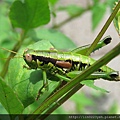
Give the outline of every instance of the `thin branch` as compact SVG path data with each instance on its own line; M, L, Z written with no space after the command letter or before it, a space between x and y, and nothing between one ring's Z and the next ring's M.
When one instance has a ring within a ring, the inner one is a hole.
M51 27L52 29L56 29L60 27L74 19L78 17L80 17L80 15L81 15L85 12L91 9L92 6L88 6L87 8L83 9L83 11L79 11L79 12L71 16L60 23Z
M120 1L119 1L114 10L108 19L103 27L100 32L97 36L94 41L91 45L86 54L88 57L90 54L93 50L102 37L108 28L115 16L120 8Z
M45 115L41 115L39 118L39 119L44 120L46 118L55 110L60 106L73 95L81 88L84 86L81 84L76 85L73 89L72 89L64 96L59 100L49 109L43 114Z
M5 77L8 70L9 63L11 58L12 58L17 54L15 54L11 52L4 65L2 70L0 74L0 75L3 79ZM17 52L18 52L18 51L22 45L26 35L27 31L24 31L22 30L20 39L14 46L12 50L12 51Z

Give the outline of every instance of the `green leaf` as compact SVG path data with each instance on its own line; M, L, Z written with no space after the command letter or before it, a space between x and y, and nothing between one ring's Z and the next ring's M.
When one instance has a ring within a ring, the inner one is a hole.
M58 31L50 29L51 30L45 29L39 29L41 30L36 30L36 35L38 39L44 39L49 40L52 45L57 49L61 49L66 50L75 48L76 46L72 41L71 39L66 36L62 33Z
M113 5L116 4L114 3L118 1L116 0L110 0L106 1L107 4L111 9L113 12Z
M120 17L118 17L118 20L114 19L113 21L114 25L115 28L118 33L119 37L120 35Z
M2 104L9 114L21 114L24 108L23 105L17 97L15 93L13 91L2 79L1 77L0 80L0 100L1 104Z
M26 64L23 59L24 58L15 58L11 60L10 63L8 71L8 82L10 86L17 95L19 99L20 99L24 106L25 107L26 107L34 102L37 96L39 90L43 85L43 78L42 71L40 69L34 70L28 70L24 68L23 69L23 65L27 65ZM41 40L43 41L36 42L36 43L29 46L26 48L30 48L36 50L47 50L54 47L46 40ZM57 81L51 82L50 78L48 81L49 83L49 91L45 91L40 97L40 99L39 104L43 102L46 97L50 94L52 90L54 90L56 86L58 83ZM18 53L22 55L24 50L23 49ZM18 57L20 57L19 55Z
M8 113L4 107L3 107L1 103L0 104L0 114L8 114Z
M93 100L87 96L82 92L78 93L77 93L73 95L70 99L71 100L75 103L75 108L78 114L79 112L82 113L86 113L86 109L84 109L88 106L93 106L94 104Z
M47 24L50 20L50 13L47 0L25 0L24 3L19 0L18 0L14 2L11 7L10 10L9 16L12 24L15 27L19 27L26 30L33 28L35 28L41 25Z
M92 30L96 30L95 29L98 25L102 19L105 13L107 5L106 7L106 4L102 3L103 4L100 3L98 4L97 4L93 7L92 12Z
M94 85L94 80L85 80L81 82L81 84L86 85L89 87L94 88L92 89L98 90L102 92L108 92L108 91L104 89Z
M59 82L55 81L50 81L50 79L48 79L49 81L49 90L48 91L44 91L44 92L40 97L40 99L36 101L37 100L32 101L32 99L28 100L30 99L27 99L29 103L31 101L33 102L29 104L31 105L28 106L27 105L23 112L23 114L27 114L31 113L35 110L36 110L37 107L40 106L41 103L44 102L44 101L50 94L57 86ZM38 91L43 84L42 77L41 79L40 77L41 80L39 81L42 81L42 83L38 84L40 83L38 82L31 87L31 88L34 87L32 88L36 90L32 90L35 94L34 99L36 98ZM38 78L38 74L35 78L34 81L36 78L37 76ZM37 84L39 85L36 85Z
M59 0L49 0L49 2L52 3L50 4L54 6L58 1Z
M99 0L93 0L93 4L95 5L99 2L101 1Z
M7 9L8 7L6 3L0 3L0 42L1 44L3 40L8 39L8 33L10 38L10 34L11 30L10 27L9 20L6 16L7 12Z
M73 100L78 106L78 104L82 107L84 107L88 105L93 105L94 104L93 101L89 98L87 97L89 96L87 96L82 92L78 93L77 93L73 95L70 99Z
M82 7L75 5L67 5L69 6L61 7L58 9L61 10L67 11L70 16L77 15L75 14L82 13L84 9Z
M107 113L108 114L117 114L119 110L119 106L117 102L118 101L113 101L113 103L110 107Z
M65 107L61 106L54 111L53 112L52 114L67 114L67 113L64 108ZM60 117L60 116L59 115L59 117Z

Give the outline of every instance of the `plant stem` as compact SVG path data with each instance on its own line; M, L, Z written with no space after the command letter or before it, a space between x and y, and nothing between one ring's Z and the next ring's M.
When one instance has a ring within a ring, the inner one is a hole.
M88 7L84 9L81 11L80 11L77 13L71 16L57 25L52 26L52 29L56 29L60 27L74 19L78 17L84 13L85 12L89 10L91 10L89 9L93 6L88 6Z
M81 88L84 86L82 84L78 84L72 89L64 96L59 100L49 109L44 113L46 115L41 115L39 118L39 119L44 120L46 118L55 110L67 100Z
M46 100L45 100L43 104L36 109L33 113L33 114L37 114L36 115L30 116L28 116L27 120L32 120L37 117L37 115L42 114L44 110L45 110L51 105L59 99L70 90L75 86L78 84L88 76L93 73L93 72L97 70L102 66L106 64L115 57L120 54L120 42L119 44L104 56L97 61L92 65L86 69L76 77L69 82L60 89Z
M11 58L12 58L16 55L14 53L10 53L10 54L6 61L0 74L0 75L3 79L5 77L8 70L9 63ZM23 42L25 38L27 31L22 30L21 32L21 36L19 41L15 44L12 50L12 51L17 52L18 52L18 51L22 45Z
M111 23L118 11L120 7L120 1L119 1L112 13L108 19L103 27L98 35L95 39L93 43L91 45L86 54L88 56L89 56L95 47L102 37Z

